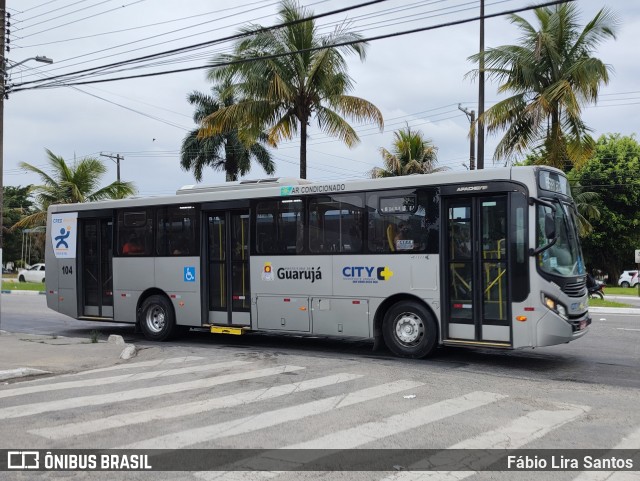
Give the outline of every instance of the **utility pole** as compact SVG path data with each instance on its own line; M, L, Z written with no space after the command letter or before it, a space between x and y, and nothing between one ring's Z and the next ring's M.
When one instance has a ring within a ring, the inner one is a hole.
M3 192L4 188L3 183L3 155L4 123L4 114L6 59L5 50L5 27L7 19L6 12L6 0L0 0L0 90L0 292L2 288L2 281L3 243ZM2 319L1 308L1 292L0 295L0 319Z
M483 120L485 98L484 94L485 86L485 74L484 70L485 66L484 55L484 38L485 34L484 29L484 0L480 0L480 47L479 70L479 77L478 116L479 119L477 127L478 142L477 151L477 167L479 170L484 169L484 118Z
M464 112L467 116L470 122L470 136L469 134L470 142L470 149L469 166L469 170L475 170L475 131L474 133L475 111L473 110L469 111L468 109L464 108L459 103L458 109Z
M114 155L112 154L106 154L100 153L100 157L101 156L112 159L113 161L115 158L115 162L117 166L117 181L119 182L121 181L120 170L120 160L124 160L124 157L119 154Z

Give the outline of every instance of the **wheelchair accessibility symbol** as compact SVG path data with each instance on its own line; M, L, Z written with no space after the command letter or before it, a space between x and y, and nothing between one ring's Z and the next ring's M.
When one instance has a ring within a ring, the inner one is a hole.
M184 282L195 282L196 277L195 272L196 274L196 270L195 266L190 266L188 267L184 267L184 276L183 278Z

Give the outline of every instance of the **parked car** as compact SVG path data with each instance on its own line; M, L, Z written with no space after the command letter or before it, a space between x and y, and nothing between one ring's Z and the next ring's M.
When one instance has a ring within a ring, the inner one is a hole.
M12 272L12 271L8 269L3 267L2 270L2 274L11 274Z
M18 282L45 282L45 263L39 263L32 266L28 269L19 270L18 275Z
M638 270L625 270L621 275L618 281L618 285L622 287L633 287L637 285L639 281Z

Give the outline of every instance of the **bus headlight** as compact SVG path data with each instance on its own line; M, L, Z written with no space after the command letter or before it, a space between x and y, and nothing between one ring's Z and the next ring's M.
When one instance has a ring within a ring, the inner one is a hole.
M557 301L553 298L543 294L543 301L546 306L551 310L552 310L562 317L562 318L566 320L568 319L566 307Z

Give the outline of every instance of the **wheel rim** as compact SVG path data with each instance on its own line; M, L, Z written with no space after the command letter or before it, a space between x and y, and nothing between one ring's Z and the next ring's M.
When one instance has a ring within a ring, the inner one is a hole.
M411 347L418 345L424 336L425 331L424 322L417 314L410 312L404 312L396 317L394 324L396 338L401 345Z
M166 315L165 310L161 307L157 305L152 305L154 306L150 306L146 313L146 325L150 331L156 334L161 332L164 328L166 323Z

